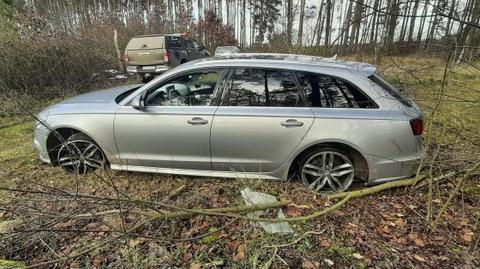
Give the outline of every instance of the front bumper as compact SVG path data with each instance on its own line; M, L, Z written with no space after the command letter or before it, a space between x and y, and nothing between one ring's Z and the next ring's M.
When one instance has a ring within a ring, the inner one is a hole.
M139 66L127 65L126 69L127 73L131 75L138 74L143 74L152 73L159 74L163 73L172 68L171 66L167 65L155 65L155 68L145 68L148 66Z
M34 138L33 143L38 153L40 160L45 163L51 163L47 148L47 140L49 132L49 130L44 126L39 123L36 123L34 133Z

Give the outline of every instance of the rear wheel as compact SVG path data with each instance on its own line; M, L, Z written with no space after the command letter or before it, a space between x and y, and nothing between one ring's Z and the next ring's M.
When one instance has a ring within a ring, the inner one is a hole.
M347 152L332 148L317 148L304 155L299 161L299 174L304 184L309 188L317 192L339 192L346 191L350 186L354 180L355 172L354 165L351 158Z
M86 174L97 169L104 169L106 166L107 160L101 148L89 137L81 133L71 135L61 146L57 154L57 163L66 171L70 173Z

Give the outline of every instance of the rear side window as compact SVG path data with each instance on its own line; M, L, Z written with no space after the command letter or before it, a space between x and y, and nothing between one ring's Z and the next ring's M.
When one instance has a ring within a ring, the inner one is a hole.
M165 37L166 41L167 48L173 48L180 47L184 47L184 39L180 37L174 36L167 36Z
M228 106L260 106L283 107L293 107L306 106L296 85L294 77L292 73L287 71L283 71L251 69L236 69L232 77L232 86L224 104Z
M369 75L369 79L382 88L388 93L405 106L410 107L412 107L412 102L393 86L389 83L377 75L375 74L370 76Z
M300 84L305 89L305 93L308 101L312 107L344 108L377 108L378 106L367 96L356 87L344 80L335 77L322 74L318 74L302 72L298 74Z

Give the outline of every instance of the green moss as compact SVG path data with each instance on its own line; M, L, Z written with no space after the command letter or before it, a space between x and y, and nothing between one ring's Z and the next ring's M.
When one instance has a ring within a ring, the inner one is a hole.
M352 256L354 252L352 248L350 247L346 247L334 244L328 248L327 252L334 255L339 255L343 257L348 257Z
M218 240L217 233L218 229L214 227L210 227L212 228L209 228L208 233L212 233L211 234L201 239L202 243L209 245L213 243Z
M7 260L0 260L0 269L6 268L13 269L26 268L26 265L22 262Z

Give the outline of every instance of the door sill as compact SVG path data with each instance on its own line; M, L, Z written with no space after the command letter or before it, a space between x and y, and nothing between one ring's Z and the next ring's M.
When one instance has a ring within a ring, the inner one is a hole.
M192 176L213 177L230 178L245 178L266 179L270 179L279 180L279 178L277 177L265 174L248 172L228 171L203 170L191 169L164 168L141 166L129 165L115 164L111 164L110 168L114 170L118 170L138 172L156 173L167 174L183 175Z

